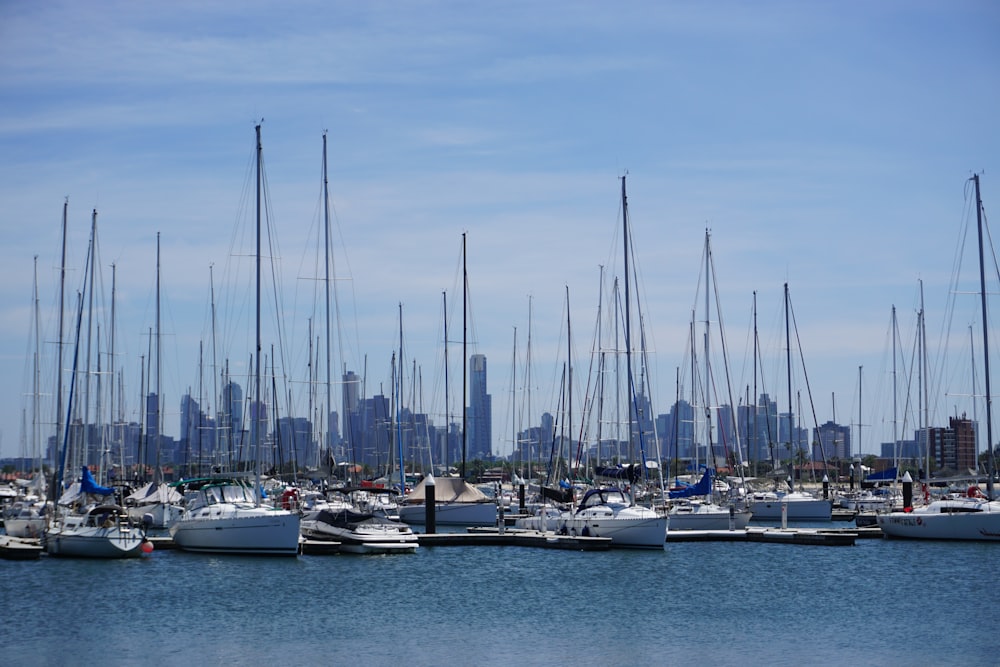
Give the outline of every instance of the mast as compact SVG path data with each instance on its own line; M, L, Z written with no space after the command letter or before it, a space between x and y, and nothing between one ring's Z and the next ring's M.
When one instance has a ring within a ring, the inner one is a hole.
M399 371L398 390L397 413L397 441L400 487L400 492L405 493L406 486L405 481L404 456L403 451L402 428L402 424L403 378L404 359L403 352L403 337L402 304L399 302Z
M567 473L572 480L572 441L573 437L572 418L572 389L573 385L572 378L572 352L570 318L570 309L569 290L568 285L564 288L566 292L567 348L567 428L568 437L567 448Z
M789 314L789 292L787 281L784 285L784 296L786 335L786 373L788 397L789 402L788 425L789 432L788 434L789 452L792 456L792 423L793 405L791 375L790 319ZM794 490L794 477L792 477L792 490Z
M447 327L448 323L447 310L447 302L446 291L442 291L444 320L444 367L445 415L446 420L445 433L445 453L444 460L446 472L450 467L450 429L451 423L449 398L448 351L448 342Z
M260 420L261 405L260 380L261 332L260 312L261 304L261 188L262 182L261 167L262 159L261 124L255 126L256 140L256 342L254 360L255 365L254 376L255 390L254 399L256 406L251 405L251 417L255 420L252 447L255 460L255 502L258 507L260 503Z
M330 224L327 161L327 133L323 132L323 181L324 213L325 283L325 316L326 320L325 333L326 359L326 413L324 421L327 425L326 445L332 445L332 440L329 436L332 426L329 422L332 413L331 368L330 301L330 240L329 236ZM400 490L405 493L405 485Z
M65 275L66 271L66 243L68 208L68 196L64 201L62 221L62 240L59 299L57 359L56 380L57 387L56 394L56 442L62 433L63 405L63 380L64 312ZM57 484L53 484L53 500L57 499L62 489L58 489Z
M160 300L160 233L157 231L156 290L156 338L155 342L156 364L156 432L157 436L156 449L156 467L154 471L154 481L159 482L160 476L162 432L162 388L161 341Z
M984 345L984 362L985 384L988 464L987 496L992 500L994 496L994 487L993 478L995 470L992 431L991 408L992 403L989 360L988 327L987 314L988 316L985 274L984 247L982 213L982 207L979 175L974 173L973 178L975 187L979 253L982 321Z
M461 478L465 481L466 471L467 427L467 367L468 363L467 350L467 306L468 300L467 289L468 285L466 255L466 233L463 232L462 237L463 288L463 361L462 424L462 453Z
M621 177L622 185L621 195L622 209L623 231L624 280L625 294L624 304L625 326L625 341L627 389L628 401L627 435L628 439L628 460L634 463L632 433L633 433L632 422L633 404L631 394L633 385L631 352L629 266L628 213L627 209L626 176Z
M704 355L704 406L706 430L706 464L714 468L715 464L715 452L712 437L711 402L711 383L709 350L710 344L710 298L709 294L711 290L710 281L710 234L708 229L705 231L705 328L703 345Z
M213 398L217 401L216 410L217 415L214 421L214 429L213 446L215 450L212 460L213 464L219 460L219 423L222 418L224 413L219 404L220 398L218 390L218 383L219 369L217 363L216 336L216 312L214 294L214 278L213 265L210 263L210 283L211 305L212 331L212 356Z

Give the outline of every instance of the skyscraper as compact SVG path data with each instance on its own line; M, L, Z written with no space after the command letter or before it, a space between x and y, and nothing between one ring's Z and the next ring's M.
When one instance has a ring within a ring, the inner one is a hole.
M483 458L487 459L492 457L492 426L491 395L487 393L487 363L485 355L476 354L469 357L469 368L470 384L468 426L469 430L468 439L468 454L470 459Z

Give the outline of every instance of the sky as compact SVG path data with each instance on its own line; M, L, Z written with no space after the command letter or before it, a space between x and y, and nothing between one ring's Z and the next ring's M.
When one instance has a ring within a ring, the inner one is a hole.
M668 412L677 394L693 398L689 335L694 318L700 351L706 320L712 337L713 382L741 402L755 385L787 408L784 284L794 321L795 410L805 428L832 419L861 428L861 451L868 454L925 419L939 425L955 414L986 415L972 173L981 174L986 220L999 189L1000 9L995 2L492 2L199 2L2 2L0 10L0 456L29 452L37 394L39 433L53 433L63 206L68 201L64 369L71 369L78 292L83 289L93 210L97 210L96 287L86 298L81 339L91 335L91 402L108 414L113 360L116 410L138 422L144 379L162 389L165 433L177 435L180 397L189 390L214 410L213 381L224 367L246 389L254 344L254 127L260 122L266 185L262 347L295 406L306 406L310 357L325 378L325 343L322 138L326 132L335 302L332 365L364 374L366 395L391 392L393 356L402 344L404 401L441 423L460 414L463 234L468 285L468 352L487 355L495 452L510 453L513 431L559 410L562 367L570 358L576 404L593 395L592 350L610 347L608 283L623 275L621 179L626 177L634 269L633 348L644 342L647 389L657 413ZM917 312L924 309L927 402L917 392ZM712 248L714 311L704 315L704 245L708 231ZM752 340L755 293L759 346L756 384ZM444 321L448 322L449 379L444 382ZM991 260L987 273L995 300L997 271ZM38 336L33 284L37 266ZM996 353L995 314L988 329Z

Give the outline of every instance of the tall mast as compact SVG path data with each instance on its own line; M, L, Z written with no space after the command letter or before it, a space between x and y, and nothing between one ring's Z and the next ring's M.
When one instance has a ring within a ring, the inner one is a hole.
M323 421L327 424L327 435L331 432L332 426L329 422L332 413L331 370L330 300L330 240L329 236L330 224L327 161L327 133L323 132L323 177L324 219L325 277L325 314L326 320L325 335L326 357L326 414ZM328 446L333 444L329 434L325 439ZM405 493L405 486L400 490Z
M784 296L786 335L786 374L789 405L788 420L788 435L789 453L793 456L792 447L792 421L793 405L791 375L791 359L789 309L789 295L788 284L784 283ZM792 488L794 491L794 477L792 480Z
M992 401L991 392L989 357L986 284L985 279L984 245L982 215L982 207L979 175L974 173L973 178L975 186L979 251L981 300L983 334L986 411L988 463L987 495L992 501L994 486L993 482L994 468L994 454L992 433L991 406Z
M158 482L160 474L162 433L162 391L161 338L160 305L160 234L158 231L157 235L156 286L156 338L155 342L156 362L156 432L157 436L156 449L156 468L154 472L154 480Z
M60 273L58 332L56 382L57 386L56 395L56 442L58 443L62 433L63 405L63 347L64 325L64 303L66 260L66 243L68 208L68 197L64 201L62 221L62 243ZM62 491L53 483L54 501Z
M462 233L463 286L463 362L462 423L462 454L461 477L465 480L466 470L467 428L467 367L468 363L467 350L467 304L468 300L467 289L468 285L466 255L466 233Z
M399 372L398 389L397 414L397 440L400 486L400 493L406 493L402 432L402 424L403 381L403 370L404 366L403 343L402 303L399 303Z
M214 429L213 446L215 450L212 457L213 464L217 461L216 456L219 452L219 422L224 413L218 403L220 399L218 389L218 382L219 369L217 364L216 347L216 335L215 331L216 321L216 313L214 295L214 278L213 265L210 264L210 282L211 304L212 332L212 361L213 395L214 399L217 403L216 408L217 415L214 421Z
M449 396L448 353L448 343L447 326L448 324L446 291L443 291L444 333L444 374L445 380L444 384L445 396L445 452L444 461L446 472L450 467L450 428L451 424Z
M632 372L630 318L630 299L628 219L626 185L626 175L621 178L622 185L621 194L623 230L624 279L625 295L624 304L625 326L625 346L627 374L627 383L626 394L628 398L627 421L628 457L629 463L634 462L632 435L632 422L633 404L631 395L633 383Z
M254 421L253 428L253 453L255 460L255 493L256 505L260 505L260 417L261 407L260 378L261 334L260 314L261 302L261 167L262 158L261 124L255 126L256 140L256 343L254 359L255 367L254 376L255 388L254 401L256 405L251 404L251 416Z

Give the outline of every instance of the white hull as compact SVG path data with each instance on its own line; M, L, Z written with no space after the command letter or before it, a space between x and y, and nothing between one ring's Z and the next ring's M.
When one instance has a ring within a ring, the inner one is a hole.
M436 503L435 510L435 523L439 525L462 526L495 526L497 521L497 507L494 501L470 503ZM418 525L424 525L426 514L425 504L400 505L399 510L399 519L407 524Z
M730 508L712 504L693 503L677 505L668 512L670 531L682 530L744 530L748 525L752 515L749 510L735 510L730 518Z
M794 521L810 520L817 521L830 521L832 517L832 501L814 498L805 494L791 493L781 497L756 498L752 499L750 508L754 519L773 520L782 520L782 506L787 507L787 520Z
M582 536L611 538L613 547L646 548L665 548L666 535L668 523L667 518L656 514L653 510L639 507L631 507L612 512L609 507L585 508L563 522L567 533L574 536ZM607 512L601 511L608 508Z
M77 530L55 528L47 533L45 539L45 547L48 554L55 556L63 556L89 558L122 558L139 557L142 553L141 548L145 538L138 528L114 528L85 528Z
M298 555L300 532L299 516L289 511L272 509L264 507L242 507L234 505L222 504L198 508L174 522L169 531L175 545L182 550L196 552L260 555Z
M12 537L27 538L37 538L41 537L45 529L46 521L45 517L35 517L31 518L9 518L4 520L4 526L6 534Z
M884 535L894 538L950 540L1000 541L1000 501L989 502L984 499L952 499L935 501L925 507L916 508L911 512L891 512L877 515L877 522Z

